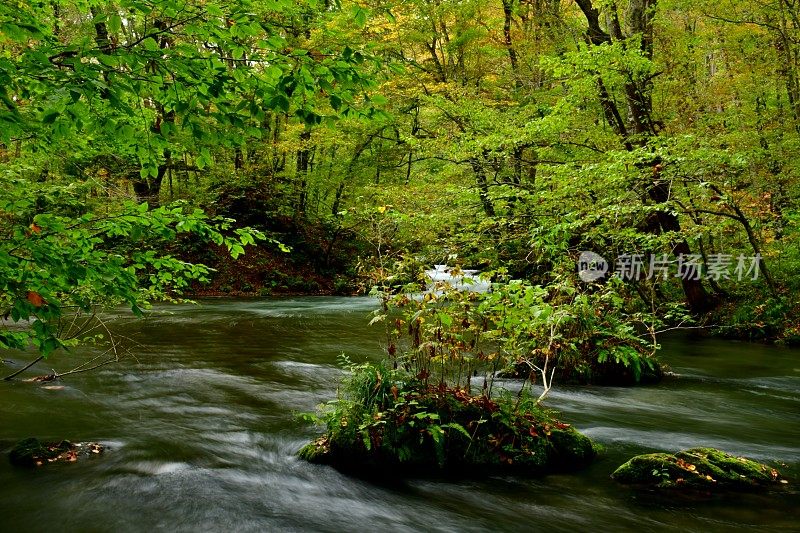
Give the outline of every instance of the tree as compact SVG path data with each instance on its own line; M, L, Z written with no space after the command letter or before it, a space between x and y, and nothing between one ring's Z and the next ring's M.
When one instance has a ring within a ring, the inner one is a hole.
M226 217L211 218L186 202L159 207L162 182L171 171L205 168L213 163L212 146L240 150L247 142L262 137L260 126L269 115L292 114L308 126L321 123L325 112L347 114L358 90L368 88L370 80L361 69L366 57L352 49L302 49L283 28L310 9L292 2L273 2L267 9L251 2L201 2L177 0L124 1L120 2L13 2L0 5L0 148L6 185L0 193L0 218L3 222L0 250L0 313L7 321L0 331L0 347L24 349L34 346L44 358L58 348L68 348L98 327L110 336L98 314L105 307L126 303L138 316L151 300L176 299L191 280L204 280L210 269L178 259L172 252L183 233L224 246L235 259L265 234L245 228L235 228ZM89 167L128 181L137 202L109 189L99 180L73 175ZM110 360L118 358L117 342L108 336ZM67 173L67 179L54 179L56 174Z

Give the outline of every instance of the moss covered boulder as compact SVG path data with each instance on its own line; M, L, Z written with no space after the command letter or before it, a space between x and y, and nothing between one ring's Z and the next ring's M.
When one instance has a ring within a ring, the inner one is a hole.
M747 491L762 490L772 487L779 487L788 483L776 469L749 459L734 456L713 448L692 448L675 454L657 453L636 456L618 468L612 475L613 479L624 484L650 488L707 492L729 490Z
M439 388L390 396L390 401L380 404L356 403L340 404L327 418L328 432L299 450L300 458L314 463L331 465L341 470L369 473L392 471L402 474L438 473L459 474L493 473L499 471L534 474L573 470L586 465L596 456L595 448L591 440L547 411L512 400L496 400L468 395L464 390Z

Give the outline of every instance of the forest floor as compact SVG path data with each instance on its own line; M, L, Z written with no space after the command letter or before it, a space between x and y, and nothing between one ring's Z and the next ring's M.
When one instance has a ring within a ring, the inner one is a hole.
M214 269L208 283L192 283L191 296L251 296L290 295L352 295L358 293L359 289L353 276L349 276L332 269L321 270L307 254L285 253L265 245L248 248L247 253L234 260L222 247L210 245L208 250L204 251L201 258L190 253L185 259L200 262Z

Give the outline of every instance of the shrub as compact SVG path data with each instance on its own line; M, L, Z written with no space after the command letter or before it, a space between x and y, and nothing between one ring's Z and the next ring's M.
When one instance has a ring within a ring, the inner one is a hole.
M425 386L419 379L402 370L393 370L382 364L351 366L351 375L344 383L337 400L330 402L323 408L320 420L326 427L325 435L300 450L301 457L312 462L331 464L344 469L361 471L402 469L406 472L440 470L457 472L465 467L490 469L514 467L517 471L536 473L577 468L589 462L596 453L590 440L556 418L553 413L540 408L532 398L472 396L463 389Z

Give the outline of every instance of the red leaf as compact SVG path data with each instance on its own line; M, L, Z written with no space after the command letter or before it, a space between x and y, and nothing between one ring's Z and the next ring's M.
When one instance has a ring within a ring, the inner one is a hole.
M46 303L44 299L36 292L32 291L28 291L27 296L27 300L35 307L42 307Z

